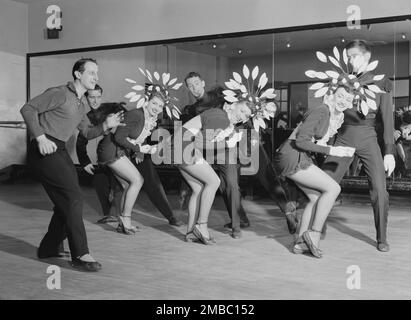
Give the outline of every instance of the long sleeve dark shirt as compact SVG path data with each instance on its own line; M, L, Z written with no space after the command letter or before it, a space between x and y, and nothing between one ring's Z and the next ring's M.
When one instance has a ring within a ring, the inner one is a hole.
M376 126L376 121L379 119L382 125L383 133L384 148L385 154L394 154L394 120L392 104L392 96L391 92L392 88L392 84L389 80L385 79L376 84L386 93L380 93L376 94L375 102L377 106L377 110L370 109L368 115L364 116L358 112L356 106L350 109L344 110L344 121L343 126L346 125ZM371 74L364 75L365 79L370 79L374 76Z
M92 109L86 114L90 121L94 126L102 124L106 118L109 114L116 113L124 109L120 103L102 103L98 109ZM90 159L87 152L88 139L82 135L81 131L78 135L76 143L76 150L78 159L81 166L84 167L91 163Z
M223 89L218 86L211 90L204 93L205 94L192 105L187 105L183 110L182 116L181 118L183 123L187 122L196 116L209 109L214 108L221 108L224 104L224 98L222 93Z
M296 147L302 150L310 152L321 153L329 155L330 147L316 144L313 140L318 140L322 138L326 133L328 129L330 117L330 113L329 109L327 105L323 104L307 112L304 116L302 122L299 127L296 136L295 143Z

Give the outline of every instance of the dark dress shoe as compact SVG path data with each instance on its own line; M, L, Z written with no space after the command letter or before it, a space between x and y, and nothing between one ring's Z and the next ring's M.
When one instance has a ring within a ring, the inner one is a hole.
M75 268L83 270L83 271L94 272L101 270L102 266L99 262L89 262L81 260L78 258L72 258L72 266Z
M241 221L240 224L240 228L244 229L250 227L250 222L248 221L245 222Z
M286 213L286 216L287 226L290 234L294 234L296 232L298 225L298 221L297 216L295 210L294 212L288 213Z
M172 218L169 220L169 224L175 226L179 227L180 226L184 225L184 222L180 220L177 220L176 218Z
M385 242L379 242L377 246L377 249L382 252L388 252L390 249L389 244Z
M240 228L242 228L242 229L250 227L250 222L248 221L246 222L240 222ZM225 229L232 229L232 224L231 222L226 224L224 226Z
M241 230L237 229L234 229L231 234L231 237L235 239L240 239L242 237L242 233Z

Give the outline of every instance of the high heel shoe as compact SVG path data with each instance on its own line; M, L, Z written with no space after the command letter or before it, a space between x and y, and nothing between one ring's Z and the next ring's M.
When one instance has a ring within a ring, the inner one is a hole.
M202 223L198 223L194 226L192 231L195 236L204 244L207 245L211 245L216 243L216 241L211 236L208 238L203 235L199 227L199 225L203 224L207 224L207 222L200 222Z
M300 254L309 253L310 251L310 250L304 241L302 237L299 237L295 242L293 248L292 247L292 252L295 254ZM322 254L322 250L318 248L317 248L319 253Z
M304 241L312 254L314 256L317 258L322 258L322 253L319 248L314 245L310 236L309 232L314 232L321 233L321 231L313 230L307 230L309 231L305 231L302 236L304 240Z
M138 230L138 228L133 226L131 226L131 216L119 216L119 224L117 228L117 232L129 235L134 235ZM126 218L130 219L130 226L132 227L126 227L124 221Z
M185 234L185 242L193 242L198 241L198 238L194 235L193 230L190 231Z

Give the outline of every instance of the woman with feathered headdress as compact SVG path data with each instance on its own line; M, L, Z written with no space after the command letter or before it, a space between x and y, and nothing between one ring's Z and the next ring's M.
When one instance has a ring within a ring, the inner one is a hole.
M127 78L126 81L133 84L132 91L125 96L133 103L136 102L136 108L126 112L124 120L125 126L119 128L108 135L100 141L97 151L99 164L108 165L124 188L121 214L118 218L120 222L116 231L131 235L135 233L138 228L132 225L131 215L133 207L140 190L144 183L144 179L138 168L132 163L132 158L135 158L136 163L145 162L144 155L154 152L153 148L145 142L157 125L158 115L163 112L163 108L165 108L169 116L179 118L179 109L173 104L177 99L168 93L172 90L178 90L182 83L176 83L176 78L170 80L170 74L163 73L161 79L159 74L155 71L152 75L148 70L144 71L139 69L147 79L149 83L147 87L136 84L136 81ZM172 225L181 225L173 215L169 206L163 205L167 208L159 208L162 213L166 215ZM157 191L161 194L161 189Z

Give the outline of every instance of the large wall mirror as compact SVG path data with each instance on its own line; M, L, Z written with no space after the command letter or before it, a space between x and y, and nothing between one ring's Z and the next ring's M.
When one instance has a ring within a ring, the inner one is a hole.
M393 81L393 100L392 105L395 116L395 129L400 137L397 141L397 167L393 178L390 178L389 186L393 187L393 181L411 186L411 138L407 137L411 129L410 92L410 56L411 20L395 21L388 19L384 22L362 24L360 29L350 29L340 24L331 24L327 27L304 29L300 27L298 31L280 32L276 31L256 33L244 36L211 37L207 39L161 43L145 46L138 45L114 49L96 48L91 51L83 51L67 53L49 53L29 55L29 95L33 97L51 86L64 83L70 80L71 68L75 60L81 57L95 57L99 64L99 82L104 89L103 100L107 102L116 101L126 101L124 96L129 90L129 86L123 79L128 78L143 82L144 78L138 71L138 67L164 72L169 72L183 81L186 74L191 71L196 71L202 75L209 89L217 85L222 85L231 77L233 71L240 71L245 63L250 67L258 65L261 71L266 72L270 83L276 88L278 111L276 117L270 122L262 137L271 157L275 150L288 136L299 121L304 112L319 105L322 99L315 98L308 88L311 82L304 74L307 69L321 70L323 67L314 54L318 50L330 55L334 45L341 50L348 41L358 38L367 40L372 46L372 60L379 59L378 74L384 74ZM360 163L356 163L347 173L346 181L353 181L368 188ZM178 94L180 109L194 102L184 85ZM95 150L97 141L89 144L90 155ZM163 118L161 125L169 125L169 119ZM74 161L78 163L73 147L72 156Z

